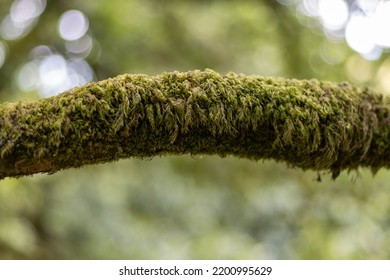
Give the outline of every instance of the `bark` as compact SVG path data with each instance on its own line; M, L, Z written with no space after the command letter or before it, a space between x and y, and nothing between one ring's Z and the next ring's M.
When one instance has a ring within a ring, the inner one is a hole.
M57 96L33 102L5 103L0 105L0 178L16 177L38 173L53 173L59 170L112 161L130 157L147 158L164 155L203 154L225 156L231 155L255 160L268 159L285 162L290 166L306 169L331 171L335 178L342 169L355 169L361 166L370 168L374 171L390 165L390 99L367 89L361 89L346 83L338 84L314 80L296 80L232 74L221 75L211 70L204 71L172 72L154 76L126 74L72 89Z

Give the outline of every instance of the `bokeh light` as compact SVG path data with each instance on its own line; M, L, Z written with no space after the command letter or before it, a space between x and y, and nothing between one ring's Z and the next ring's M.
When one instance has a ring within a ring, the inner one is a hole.
M287 5L292 5L296 3L298 1L296 0L277 0L280 4Z
M29 55L31 59L47 56L53 53L52 49L49 46L45 45L41 45L37 46L30 51L30 55Z
M347 61L345 67L346 68L346 72L350 81L355 82L366 83L372 80L375 73L374 72L374 68L371 62L356 54L355 54L351 56L350 56Z
M66 50L69 55L69 56L81 58L86 58L90 53L92 49L93 44L93 40L91 36L87 35L85 35L80 38L76 40L71 41L67 41L65 42L65 46Z
M377 76L376 76L379 87L379 88L381 91L390 95L390 59L386 59L381 65L377 73Z
M330 180L330 175L321 173L322 183L316 182L317 173L288 168L284 165L270 161L258 162L234 158L171 156L146 161L135 159L65 171L49 176L45 175L0 181L0 258L45 259L118 259L183 258L256 259L291 258L306 259L349 258L390 259L390 236L389 215L390 195L389 172L381 169L373 178L368 170L362 169L355 173L343 173L335 180ZM37 3L47 3L39 0L0 0L0 36L0 55L2 59L0 94L4 102L51 96L98 78L102 79L126 72L153 75L166 71L212 68L221 73L232 72L270 76L339 81L346 80L362 88L366 86L384 94L390 94L390 59L385 57L388 50L388 1L370 0L334 0L220 1L181 1L179 6L173 0L157 6L155 2L135 0L128 1L116 0L103 5L100 1L48 1L43 16ZM361 29L356 28L356 19L361 21Z
M94 74L92 69L86 61L79 59L67 59L60 54L50 53L46 53L51 50L43 45L35 49L33 53L37 56L33 60L25 64L18 72L17 81L19 88L24 91L38 91L43 97L47 97L55 95L74 87L82 85L93 80Z
M356 15L352 15L346 27L345 36L346 40L350 47L361 54L368 54L372 52L376 47L372 32L373 28L373 21L369 18L363 15L357 14Z
M319 15L319 2L316 0L302 0L301 5L302 3L301 7L302 7L305 14L309 16L315 17Z
M14 40L19 38L27 34L27 28L17 26L10 16L6 16L1 23L0 28L0 34L4 39L9 40Z
M87 18L81 11L75 10L69 10L62 15L59 20L58 26L58 30L61 37L65 40L70 40L68 41L76 40L80 38L88 31L89 23Z
M38 83L39 82L38 69L39 65L36 61L32 61L22 66L18 73L17 78L17 82L20 89L24 91L33 91L37 89Z
M80 86L94 79L94 72L86 60L90 53L94 44L94 40L91 35L87 34L89 26L88 18L80 10L68 10L61 15L58 20L58 32L63 41L66 52L65 54L58 53L52 46L42 45L37 46L31 50L29 56L30 60L20 67L16 76L16 82L19 89L25 92L35 91L44 97L52 96L77 86ZM28 33L46 7L46 1L42 0L15 0L10 7L10 12L3 19L0 26L0 34L4 39L11 40L19 39ZM5 44L0 42L0 67L4 62L6 54Z
M321 19L324 26L328 29L338 29L343 28L349 17L349 12L348 7L344 0L319 0L318 5L318 13Z
M16 24L20 26L25 26L29 24L30 22L36 18L41 15L41 14L44 10L46 5L46 2L42 0L16 0L18 1L14 1L11 7L10 12L10 16L12 20Z
M373 15L374 27L373 29L374 33L374 38L377 45L386 48L390 48L390 1L386 1L388 2L381 2L377 7L375 14Z
M36 23L38 18L42 13L45 9L46 5L46 0L15 0L12 4L8 15L4 17L0 25L0 34L4 39L9 40L15 40L21 38L29 33Z
M45 90L45 95L51 95L51 89L64 90L68 88L67 81L67 63L65 59L60 55L53 54L55 55L46 56L41 62L39 66L39 78L43 85Z
M343 38L352 49L362 55L365 59L372 60L376 60L380 58L384 50L390 48L390 32L388 31L390 24L390 1L378 0L358 0L354 1L336 0L302 0L299 4L299 10L309 17L317 17L321 23L325 34L330 39L343 40Z
M358 0L356 1L359 6L360 10L361 8L363 12L367 14L371 14L374 13L378 5L381 1L382 0Z

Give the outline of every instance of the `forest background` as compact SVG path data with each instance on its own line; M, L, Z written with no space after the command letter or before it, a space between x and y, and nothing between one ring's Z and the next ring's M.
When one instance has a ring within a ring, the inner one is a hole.
M386 259L390 258L390 172L382 169L374 176L365 168L351 173L344 172L334 181L329 174L290 169L284 164L270 161L258 162L235 158L172 156L143 160L134 159L64 171L51 175L41 175L0 181L0 259ZM86 83L126 73L158 74L164 71L181 71L210 68L221 73L232 71L239 73L305 79L313 78L337 82L348 81L362 87L368 86L384 94L390 94L390 32L384 31L383 26L390 26L390 1L339 0L189 1L129 0L89 1L1 0L0 5L0 101L37 100Z

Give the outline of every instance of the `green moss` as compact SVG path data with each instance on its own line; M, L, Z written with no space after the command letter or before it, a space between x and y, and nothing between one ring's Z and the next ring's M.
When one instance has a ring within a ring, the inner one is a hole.
M0 177L29 175L40 172L54 172L63 169L111 161L129 157L152 157L158 155L181 154L214 154L222 156L231 155L255 160L266 159L287 162L290 166L316 170L330 170L336 176L342 169L354 169L360 166L370 167L374 170L383 167L389 167L390 161L389 137L390 133L389 99L365 89L359 89L347 83L337 84L314 80L297 80L238 75L234 73L221 75L211 70L163 73L159 76L135 75L126 74L73 89L54 97L34 102L5 103L0 105Z

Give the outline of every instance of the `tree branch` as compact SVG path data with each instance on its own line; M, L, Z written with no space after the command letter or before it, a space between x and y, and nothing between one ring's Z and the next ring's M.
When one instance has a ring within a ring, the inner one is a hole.
M21 176L44 172L51 173L64 169L118 160L122 158L135 157L141 158L173 154L205 154L225 156L230 155L257 160L266 159L287 162L290 166L316 170L330 170L335 178L342 169L354 169L361 166L376 170L390 165L390 100L367 89L360 89L346 83L337 84L312 80L293 80L239 75L232 73L221 75L210 70L164 73L155 77L127 74L72 89L57 96L34 102L5 103L0 105L0 178Z

